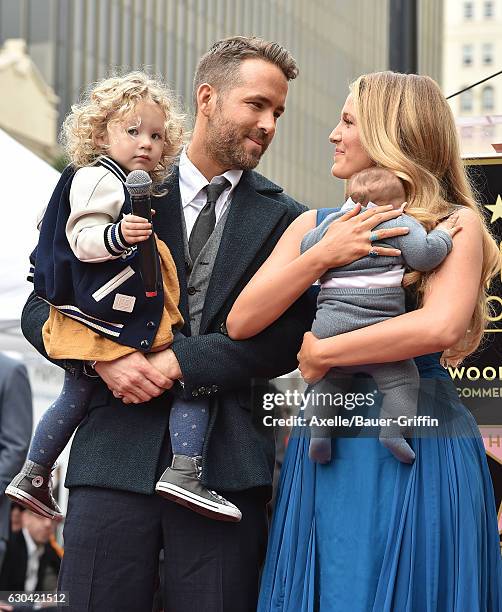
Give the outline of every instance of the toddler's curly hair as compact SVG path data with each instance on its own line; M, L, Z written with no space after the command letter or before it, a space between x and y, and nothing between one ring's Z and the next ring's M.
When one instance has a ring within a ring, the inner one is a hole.
M163 182L171 171L173 163L183 144L185 115L180 111L175 97L167 86L159 79L138 70L121 76L115 76L99 81L91 86L78 104L73 105L62 126L61 133L61 140L70 161L77 168L93 164L100 155L107 155L107 146L99 143L107 132L107 125L111 122L120 122L128 114L133 111L138 103L144 100L150 100L159 105L165 116L165 144L159 164L150 174L153 182L159 184Z

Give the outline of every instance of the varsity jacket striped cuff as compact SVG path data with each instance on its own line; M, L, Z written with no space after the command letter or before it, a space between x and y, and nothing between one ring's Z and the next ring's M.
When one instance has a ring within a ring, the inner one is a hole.
M104 231L104 245L110 254L115 257L119 256L132 246L128 244L123 235L121 228L121 222L116 223L106 225Z

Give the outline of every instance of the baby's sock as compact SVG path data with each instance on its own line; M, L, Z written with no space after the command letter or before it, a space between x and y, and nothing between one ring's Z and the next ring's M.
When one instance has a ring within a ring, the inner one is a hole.
M311 438L309 446L309 458L313 461L317 463L324 464L328 463L331 459L331 438Z

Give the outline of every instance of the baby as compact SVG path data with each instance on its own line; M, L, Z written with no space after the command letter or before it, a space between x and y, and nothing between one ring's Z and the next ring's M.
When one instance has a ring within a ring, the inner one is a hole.
M402 284L405 268L424 272L433 270L445 259L452 247L452 239L449 230L435 229L428 233L418 221L409 215L404 214L396 219L382 223L372 233L371 240L374 245L391 246L402 250L399 257L379 256L377 251L371 249L367 256L341 267L328 270L320 279L321 285L312 332L318 338L330 337L374 324L405 312L405 295ZM324 379L314 385L305 407L305 415L309 423L314 416L332 416L328 406L322 405L327 394L344 393L353 384L353 374L361 372L371 374L383 396L380 418L388 419L388 425L380 429L380 442L402 462L410 463L414 462L415 454L403 435L409 434L411 429L398 423L398 417L410 418L416 415L419 380L418 371L413 360L405 360L400 362L337 368L331 369ZM406 197L402 181L388 170L374 166L352 176L348 186L349 197L340 210L327 216L323 222L304 236L300 250L305 251L321 240L330 225L358 203L368 207L392 204L396 209L402 206ZM330 428L316 426L319 420L313 419L309 455L315 462L326 463L331 459ZM378 230L399 226L409 227L409 234L378 242Z

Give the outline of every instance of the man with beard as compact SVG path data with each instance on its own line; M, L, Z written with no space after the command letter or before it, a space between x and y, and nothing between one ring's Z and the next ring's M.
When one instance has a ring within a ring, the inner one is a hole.
M266 548L267 530L266 503L270 499L274 454L273 431L261 427L250 411L252 378L273 378L294 369L303 333L311 325L312 309L304 296L260 336L243 342L231 341L226 333L225 319L237 295L268 256L286 228L305 208L283 193L282 189L253 170L274 137L278 118L284 113L289 81L299 74L295 61L281 45L255 38L235 37L217 42L200 60L194 80L195 124L191 141L181 155L179 165L170 178L167 195L156 201L155 232L167 243L175 261L181 289L180 308L186 325L169 350L145 356L139 352L107 363L83 364L71 362L58 363L76 376L91 375L92 366L104 383L95 395L88 416L75 435L66 480L70 493L64 534L65 552L58 588L69 593L70 610L150 611L158 570L159 550L164 547L162 578L164 608L178 612L250 611L256 608L259 572ZM197 475L204 486L221 492L242 511L242 520L235 524L214 521L154 494L155 481L166 471L172 478ZM183 403L188 421L191 409L207 407L209 426L202 457L193 457L190 465L177 463L176 449L171 449L168 430L169 411L174 402ZM40 328L48 315L47 305L31 295L23 313L23 333L44 354ZM145 322L145 339L151 331L151 322Z

